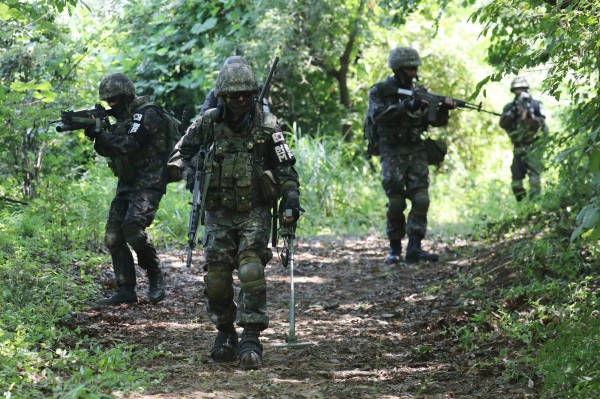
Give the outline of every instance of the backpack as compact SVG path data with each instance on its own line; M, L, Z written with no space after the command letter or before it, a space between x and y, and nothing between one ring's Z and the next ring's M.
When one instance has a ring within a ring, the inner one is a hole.
M151 102L149 102L142 105L136 109L136 111L141 110L147 107L152 106L166 119L167 123L167 135L166 146L165 150L169 155L173 151L176 145L183 135L182 128L182 122L175 117L172 112L166 111L160 106Z

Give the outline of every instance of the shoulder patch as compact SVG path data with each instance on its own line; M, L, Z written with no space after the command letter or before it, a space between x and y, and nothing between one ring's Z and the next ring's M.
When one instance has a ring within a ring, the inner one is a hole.
M285 141L285 138L282 132L276 132L272 134L272 136L274 143L282 142Z
M143 117L143 114L139 113L137 113L133 115L133 120L137 121L141 121Z

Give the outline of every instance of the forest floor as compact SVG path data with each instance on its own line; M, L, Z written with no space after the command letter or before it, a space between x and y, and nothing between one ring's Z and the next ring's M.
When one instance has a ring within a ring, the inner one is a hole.
M324 398L534 398L536 392L528 387L533 381L511 381L503 376L504 366L500 350L507 345L500 334L487 346L464 349L456 332L477 312L477 301L465 296L464 280L472 277L469 272L475 264L484 264L490 270L502 269L501 255L488 248L472 249L473 243L457 240L451 243L424 242L424 247L442 255L439 263L386 265L383 261L386 250L386 241L376 238L355 237L342 239L298 239L294 270L296 339L305 346L285 347L289 332L289 309L290 287L289 269L283 268L276 255L266 269L269 291L270 327L260 336L264 347L264 366L257 371L241 371L236 363L214 364L209 355L216 332L206 315L204 307L202 267L198 266L201 252L196 252L193 268L186 269L184 252L161 254L168 286L167 298L156 306L146 301L147 281L141 272L138 285L139 303L104 309L90 308L78 315L78 324L84 333L95 336L109 346L113 343L124 343L164 352L147 364L131 365L162 374L162 379L146 391L127 395L130 399L171 398L309 399Z

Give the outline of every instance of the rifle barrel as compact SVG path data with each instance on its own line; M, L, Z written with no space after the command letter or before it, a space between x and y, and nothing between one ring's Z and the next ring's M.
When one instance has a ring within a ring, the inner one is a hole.
M262 104L262 101L265 95L271 80L274 73L279 60L279 56L276 56L274 61L269 72L257 101L258 104Z

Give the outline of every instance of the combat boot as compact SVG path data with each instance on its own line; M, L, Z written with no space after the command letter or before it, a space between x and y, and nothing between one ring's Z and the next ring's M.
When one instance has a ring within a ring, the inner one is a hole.
M152 272L148 271L147 276L148 276L149 284L148 298L151 303L155 304L161 301L165 298L165 288L164 277L162 272L158 267L156 271Z
M217 326L218 332L215 341L211 350L211 357L216 363L236 361L238 352L238 338L237 333L233 324L221 326Z
M416 263L421 260L426 261L434 262L439 260L439 256L437 254L429 253L421 249L421 238L413 235L409 237L406 255L405 259L407 263L411 264Z
M127 285L123 285L118 287L117 291L111 296L100 300L99 304L104 306L111 305L128 304L137 303L138 299L135 290L135 286Z
M401 240L390 240L389 250L388 251L388 255L385 261L386 264L396 264L400 263L401 253Z
M239 350L240 368L243 370L249 370L258 369L263 363L262 359L263 347L259 339L260 331L249 328L245 328L242 334L242 337L240 341Z

